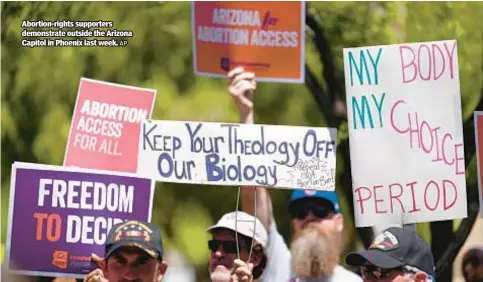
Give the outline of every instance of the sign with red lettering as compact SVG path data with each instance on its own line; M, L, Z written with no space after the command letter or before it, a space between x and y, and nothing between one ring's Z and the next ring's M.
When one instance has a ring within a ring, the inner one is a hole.
M478 175L478 180L480 207L480 214L483 218L483 182L482 184L483 178L483 163L482 165L483 157L483 111L478 111L474 113L475 140L476 146L477 159Z
M355 223L357 227L375 226L379 224L408 224L420 222L447 220L467 217L465 167L458 62L457 42L453 40L355 48L344 48L344 64L347 99L352 177L354 197Z
M133 173L137 172L137 160L140 129L140 121L151 118L156 94L156 90L116 84L84 78L81 78L64 160L64 166L75 166L85 168Z

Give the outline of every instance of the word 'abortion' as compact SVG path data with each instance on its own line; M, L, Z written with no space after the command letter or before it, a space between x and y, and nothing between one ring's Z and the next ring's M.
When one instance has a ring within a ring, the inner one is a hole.
M235 45L271 47L277 47L296 48L299 44L299 36L297 31L268 30L268 26L277 25L278 18L272 16L270 12L265 13L262 21L258 10L241 10L219 9L214 9L213 13L212 22L213 26L209 26L199 25L197 29L197 39L202 42L228 44ZM255 28L251 30L242 27Z
M178 179L192 179L191 171L196 168L197 163L193 160L200 160L199 156L191 154L194 153L204 154L203 164L205 167L208 181L239 181L246 180L251 181L257 178L256 182L265 185L277 185L277 166L281 165L293 168L299 161L302 156L324 158L334 157L335 147L335 141L320 138L314 129L307 129L299 141L293 142L282 140L271 140L267 135L265 126L259 126L259 133L250 130L250 136L240 136L240 125L230 124L219 124L220 130L213 134L213 128L205 127L203 123L184 123L187 134L169 135L159 134L166 132L160 128L156 133L158 126L144 123L142 133L143 150L159 151L163 152L158 158L158 169L161 176L169 178L174 176ZM272 162L263 161L256 165L242 161L242 156L271 156L273 165L265 165ZM190 160L183 159L181 164L177 164L176 156L180 151L194 159ZM235 159L230 158L233 163L227 160L229 155L237 155ZM182 167L183 172L178 171L177 166ZM267 180L270 175L272 180Z
M139 123L143 120L147 119L148 113L146 109L141 109L95 101L85 100L82 106L79 119L77 123L76 130L84 132L104 136L117 138L121 137L122 133L123 123Z

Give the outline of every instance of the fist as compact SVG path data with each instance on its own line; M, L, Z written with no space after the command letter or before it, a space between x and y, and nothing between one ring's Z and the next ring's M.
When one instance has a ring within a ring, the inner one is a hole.
M231 96L233 97L238 108L241 116L245 116L253 110L253 93L256 88L255 74L249 72L245 72L242 67L238 67L228 72L228 77L229 81L228 90Z
M232 282L252 282L253 280L253 273L252 275L253 268L253 264L251 263L246 263L241 260L235 258L234 263L234 268L232 276Z
M108 281L105 277L103 271L99 268L97 268L89 273L84 280L84 282L108 282ZM104 260L100 257L95 254L92 254L91 257L92 261L93 261L100 266L98 267L103 267L104 265Z

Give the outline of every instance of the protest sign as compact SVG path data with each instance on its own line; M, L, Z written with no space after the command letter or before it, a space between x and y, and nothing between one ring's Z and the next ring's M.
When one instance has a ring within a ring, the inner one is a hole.
M137 167L137 155L138 139L141 120L150 119L156 95L156 90L127 86L89 79L81 78L72 120L64 161L64 166L74 166L83 168L134 173Z
M142 123L139 147L138 175L164 182L222 185L252 185L285 188L296 188L333 191L335 189L336 139L337 131L333 128L237 124L205 122L164 121L150 120Z
M467 217L465 168L458 62L457 44L454 40L420 43L414 43L344 49L345 82L346 86L355 219L357 227L374 226L378 224L407 224L420 222L446 220Z
M8 224L6 243L6 265L12 272L25 275L46 276L62 276L82 278L96 266L91 261L91 252L103 257L106 236L113 224L132 219L150 221L154 187L154 181L124 174L106 174L92 170L77 170L73 168L24 163L14 163L12 167Z
M478 181L480 209L480 214L483 218L483 182L482 184L483 178L483 164L481 163L483 160L483 111L478 111L474 113L474 119L475 137L476 149L477 159L478 177Z
M238 2L212 1L208 2L192 1L192 12L193 60L195 74L214 77L225 77L229 70L239 66L255 73L258 81L265 81L295 83L304 83L305 79L305 2L301 1L287 2L270 2L266 1L252 2L236 1Z

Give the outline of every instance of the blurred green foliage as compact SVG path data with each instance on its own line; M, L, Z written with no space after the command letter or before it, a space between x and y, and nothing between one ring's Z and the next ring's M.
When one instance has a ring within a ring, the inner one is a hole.
M193 76L190 2L3 2L1 20L1 72L2 103L1 108L2 173L1 178L2 243L5 239L8 209L11 164L16 161L62 165L63 158L79 81L83 77L141 87L153 88L158 91L153 119L216 121L237 122L237 111L226 89L227 80ZM310 2L309 7L320 15L320 23L330 44L337 66L343 70L342 48L371 45L451 39L457 39L464 120L470 119L481 98L483 38L483 2ZM207 266L209 254L206 244L207 235L204 230L224 213L236 209L236 187L205 186L157 183L152 221L160 225L164 233L167 247L180 249L196 267L199 281L207 281ZM125 48L92 47L74 48L21 48L21 21L25 20L66 20L93 21L97 20L112 21L117 30L132 30L134 34ZM325 122L309 90L303 85L261 83L255 95L256 123L314 126L326 126ZM290 229L285 203L289 191L272 189L275 215L282 234L290 242ZM322 86L326 83L322 78L322 65L308 31L306 57L309 66L317 74ZM356 239L351 214L345 214L348 249L355 248ZM429 240L427 224L419 224L418 229ZM342 198L343 208L351 204ZM338 172L344 169L342 161L338 167ZM474 172L475 162L471 166ZM471 178L477 178L473 172Z

